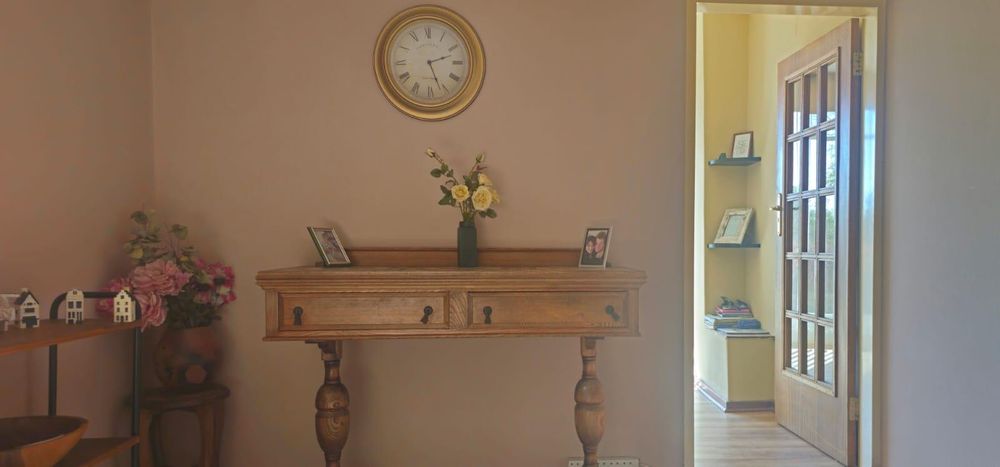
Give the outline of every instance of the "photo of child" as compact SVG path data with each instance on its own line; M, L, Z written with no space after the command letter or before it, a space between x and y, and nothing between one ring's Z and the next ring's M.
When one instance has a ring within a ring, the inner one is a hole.
M611 227L603 227L601 228L588 228L585 233L584 244L581 254L579 265L581 267L604 267L606 266L609 247L610 243Z

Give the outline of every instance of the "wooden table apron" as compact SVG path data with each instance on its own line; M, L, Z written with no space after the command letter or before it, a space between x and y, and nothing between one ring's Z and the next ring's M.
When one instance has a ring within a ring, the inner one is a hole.
M596 370L597 340L604 337L638 337L638 290L646 279L645 272L624 268L590 269L562 266L557 267L484 267L476 269L403 267L367 267L333 268L301 267L258 272L257 283L265 291L266 341L302 341L318 344L324 364L324 382L317 392L316 434L328 467L340 467L341 454L348 438L350 420L348 391L340 379L341 341L371 339L526 336L579 336L583 371L575 391L575 427L584 450L584 466L597 467L597 448L604 431L604 394Z

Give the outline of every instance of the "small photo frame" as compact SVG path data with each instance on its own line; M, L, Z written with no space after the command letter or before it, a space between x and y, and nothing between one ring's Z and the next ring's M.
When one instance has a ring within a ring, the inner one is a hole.
M727 209L724 214L715 238L714 243L723 244L742 244L744 240L753 216L753 208L735 208L733 209Z
M731 151L731 158L747 158L753 156L753 134L752 130L747 132L739 133L734 134Z
M321 257L324 266L328 267L341 266L349 266L351 262L339 237L333 228L321 227L306 227Z
M612 227L588 227L585 232L584 240L578 267L584 267L605 268L607 264L612 232Z

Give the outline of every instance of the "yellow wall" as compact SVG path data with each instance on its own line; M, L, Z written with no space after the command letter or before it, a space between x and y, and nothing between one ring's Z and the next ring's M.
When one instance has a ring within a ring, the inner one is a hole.
M757 365L746 364L756 358L774 358L757 350L754 357L742 356L744 363L739 365L742 378L722 377L732 372L716 368L721 365L735 366L731 358L717 354L727 346L711 344L718 336L701 324L702 313L712 311L721 295L748 300L764 329L774 332L780 311L776 299L778 264L778 242L775 214L769 210L776 200L776 175L777 63L847 20L839 16L745 15L707 13L700 15L702 49L698 62L702 68L699 79L704 95L695 107L704 133L698 136L703 147L697 147L696 196L702 196L703 204L695 206L703 215L702 245L696 245L696 258L703 261L703 272L696 271L704 285L701 293L695 293L702 301L695 311L695 357L698 376L722 395L730 394L732 400L771 400L774 395L759 399L746 399L750 395L773 390L773 361L761 362ZM713 240L724 209L751 206L755 212L753 231L762 246L758 249L709 251L703 245ZM747 130L754 131L754 153L763 159L759 164L748 167L706 167L707 161L722 152L730 153L732 133ZM752 367L757 375L747 372Z

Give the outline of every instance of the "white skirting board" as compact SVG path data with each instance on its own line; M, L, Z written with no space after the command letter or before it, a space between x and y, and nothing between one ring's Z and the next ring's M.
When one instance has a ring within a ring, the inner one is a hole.
M645 464L641 464L638 458L632 457L609 457L605 458L599 459L599 467L649 467ZM574 458L569 460L568 467L583 467L583 460L580 458Z

